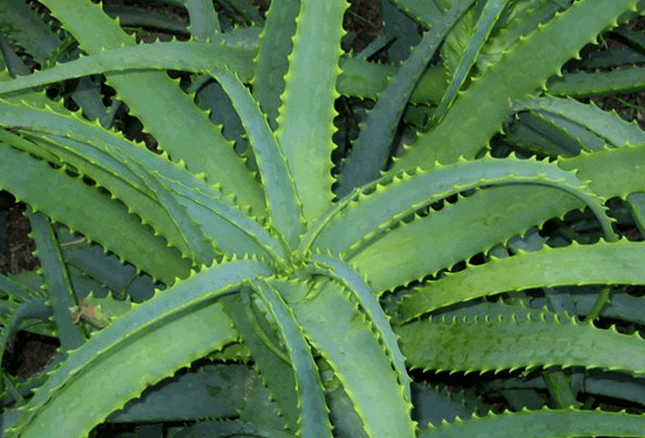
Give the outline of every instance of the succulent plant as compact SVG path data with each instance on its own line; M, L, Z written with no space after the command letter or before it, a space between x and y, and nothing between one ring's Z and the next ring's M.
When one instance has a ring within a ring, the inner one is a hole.
M344 0L273 0L265 16L247 0L162 0L146 10L139 5L96 4L86 0L5 0L0 6L0 43L5 67L0 80L0 187L26 204L41 267L38 274L0 275L0 357L14 333L24 329L60 340L55 360L35 376L21 379L2 369L2 429L6 437L158 436L355 437L533 436L642 435L643 416L595 409L604 396L622 400L617 406L643 405L643 301L640 286L645 284L645 134L638 124L599 107L588 98L642 90L645 37L638 24L645 2L637 0L382 0L379 6L385 29L359 53L348 49L358 35L342 29L348 5ZM607 30L627 45L602 51L592 46ZM145 43L152 27L173 38ZM135 430L105 432L107 425L137 423Z

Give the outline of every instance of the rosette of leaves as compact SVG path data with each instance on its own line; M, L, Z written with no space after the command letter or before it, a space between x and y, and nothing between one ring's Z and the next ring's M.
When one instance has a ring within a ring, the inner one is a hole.
M119 436L229 436L376 437L641 435L645 421L641 415L593 409L608 395L642 407L645 347L639 334L644 304L636 292L645 281L643 234L645 230L645 135L638 125L576 99L642 89L644 37L634 24L645 8L640 0L394 0L380 4L386 30L359 54L342 49L356 36L343 30L345 0L273 0L265 16L244 0L157 2L188 14L188 27L175 17L126 6L101 5L79 0L41 0L42 5L6 0L0 7L4 68L0 86L0 186L28 205L40 275L2 276L0 355L17 330L29 330L59 339L58 356L39 374L23 380L2 371L3 432L8 438L101 436L95 426L105 421L147 423ZM587 48L611 29L626 45L603 52ZM152 27L179 36L166 42L137 43ZM449 392L432 386L443 371L454 374ZM137 118L143 129L127 136L116 128ZM379 64L368 60L382 54L400 64ZM189 373L185 368L205 359L214 363Z

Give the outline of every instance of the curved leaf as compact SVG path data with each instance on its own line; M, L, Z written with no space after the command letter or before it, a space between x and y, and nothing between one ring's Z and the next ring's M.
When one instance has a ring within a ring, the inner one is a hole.
M292 246L296 245L297 239L304 231L304 220L301 209L301 202L297 195L293 179L285 158L279 145L257 103L246 89L233 74L225 70L220 70L212 73L229 96L244 125L256 158L257 164L260 172L266 205L266 209L269 213L270 221L285 237Z
M545 96L516 103L512 107L514 111L522 111L526 110L546 112L560 116L578 125L603 137L609 146L622 147L628 142L633 145L645 144L645 132L639 128L637 122L628 123L615 112L611 113L603 111L592 103L584 104L571 98L561 98Z
M253 71L252 57L254 53L254 47L246 47L240 44L227 44L225 34L219 34L216 41L209 42L193 41L185 42L175 41L133 45L104 50L66 63L60 63L53 67L25 76L20 76L11 81L0 82L0 94L5 94L75 78L97 74L116 73L133 70L153 69L166 70L185 70L197 73L206 73L217 68L227 68L237 73L243 80L248 81Z
M580 245L574 242L567 247L554 249L547 247L535 252L526 252L520 251L514 256L500 259L494 258L482 265L470 266L465 270L457 273L446 273L444 278L415 289L413 293L404 297L395 310L400 313L396 323L403 323L421 315L452 304L498 293L532 288L568 285L599 284L645 284L645 273L641 268L645 263L645 244L625 241L610 243L601 241L592 245Z
M268 309L277 325L282 339L286 347L294 373L296 391L298 395L298 404L299 414L297 426L298 436L305 438L332 437L332 428L327 413L327 407L325 403L323 388L317 368L312 357L311 350L304 337L302 328L295 318L293 313L283 300L279 292L268 282L261 280L251 281L251 285L267 304Z
M383 234L387 228L417 210L435 201L456 193L485 185L527 184L551 187L567 192L585 203L596 215L608 240L616 239L600 198L590 191L574 174L564 171L549 163L532 159L526 160L510 157L498 159L488 156L475 161L461 160L457 163L445 166L437 164L430 170L416 169L409 173L403 173L395 178L385 177L372 184L357 189L358 194L352 194L337 203L318 222L303 239L301 247L307 248L307 244L313 243L313 247L344 253L350 257L361 246Z

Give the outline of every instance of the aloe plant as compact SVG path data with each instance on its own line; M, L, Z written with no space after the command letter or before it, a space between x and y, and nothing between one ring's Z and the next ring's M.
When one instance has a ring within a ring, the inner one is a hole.
M645 10L640 0L382 0L385 31L358 54L347 49L353 35L344 32L345 0L273 0L265 16L245 0L169 0L156 3L185 10L190 22L128 6L116 8L77 0L41 0L42 6L7 0L0 4L1 47L5 66L0 82L0 187L26 203L41 267L37 275L0 276L0 357L18 329L59 339L58 355L40 374L22 380L2 371L2 431L7 438L103 436L99 424L139 423L134 433L112 432L112 436L409 437L643 435L643 416L595 409L608 396L619 406L645 405L642 377L645 346L637 331L645 325L640 285L645 284L645 178L645 134L638 125L589 102L589 97L642 90L644 35L631 25ZM611 29L629 47L597 52L589 45ZM151 26L178 38L141 44ZM139 120L144 129L136 135L120 132L126 117ZM379 54L403 62L378 63L368 60Z

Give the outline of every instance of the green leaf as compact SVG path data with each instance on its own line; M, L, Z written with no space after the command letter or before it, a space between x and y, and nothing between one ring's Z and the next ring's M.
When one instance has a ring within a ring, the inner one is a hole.
M47 217L41 213L34 212L28 215L32 229L32 236L36 244L37 249L36 254L40 262L43 279L43 288L48 294L49 303L52 307L54 320L61 340L62 351L68 351L79 347L85 340L84 334L70 317L69 308L75 301L75 296L61 251L51 223Z
M321 250L328 249L335 253L344 253L350 257L363 246L378 238L392 225L430 203L459 192L485 185L513 185L528 184L555 188L566 192L584 202L596 215L608 240L616 239L609 220L604 211L603 200L590 191L574 174L564 171L546 161L526 160L510 157L501 160L486 156L481 159L469 162L462 159L456 163L446 166L438 165L427 171L419 168L392 178L387 176L373 183L357 189L358 194L349 195L337 203L312 228L302 241L302 247L310 243Z
M645 262L645 244L625 241L610 243L602 241L592 245L580 245L574 242L567 247L554 249L546 247L534 252L519 251L515 256L500 259L494 258L482 265L470 266L465 270L457 273L446 273L443 278L418 288L404 298L397 307L397 323L403 323L431 311L460 302L508 291L521 290L540 287L550 287L568 285L599 284L645 284L645 272L640 268Z
M231 73L225 70L218 70L213 74L230 98L243 123L253 149L260 172L266 205L266 211L269 212L270 223L285 236L288 243L295 247L298 238L304 231L304 220L301 209L301 202L297 195L292 176L281 149L257 103L239 80Z
M329 206L332 200L331 153L335 146L331 139L334 131L333 120L335 113L333 102L339 95L335 87L336 81L340 71L338 64L341 53L340 40L343 33L342 18L347 5L346 0L330 0L322 2L317 0L301 0L300 13L296 19L298 26L293 39L293 50L289 56L289 67L285 80L285 92L281 95L282 103L279 110L277 138L287 160L299 196L303 204L304 217L309 222L321 215Z
M186 42L174 41L160 43L131 45L122 47L105 49L97 53L64 63L60 63L51 68L25 76L20 76L13 80L0 83L0 94L6 94L66 80L96 74L120 73L125 71L150 69L163 70L185 70L197 73L206 73L215 69L227 68L237 73L243 80L248 81L253 71L252 59L256 48L242 45L234 40L230 44L227 40L227 34L219 34L216 40L211 42L193 41Z
M62 156L73 157L75 163L88 171L87 176L98 179L110 189L146 221L150 223L173 244L186 251L200 263L205 264L212 261L214 249L208 239L212 239L219 249L226 254L258 253L271 255L278 260L284 258L281 243L267 228L244 213L234 201L224 196L219 190L189 173L184 168L131 143L122 137L78 117L66 117L48 107L42 109L0 101L0 107L10 108L0 116L0 123L29 131L33 135L48 138L52 134L61 138L54 138L57 148L63 152ZM150 205L148 197L160 205Z
M327 413L323 388L318 371L313 359L310 348L304 337L302 328L285 302L278 291L268 281L258 280L250 282L253 288L267 304L269 312L278 325L278 330L287 350L295 379L295 388L298 395L298 404L299 413L297 426L298 434L304 438L332 437L332 428Z

